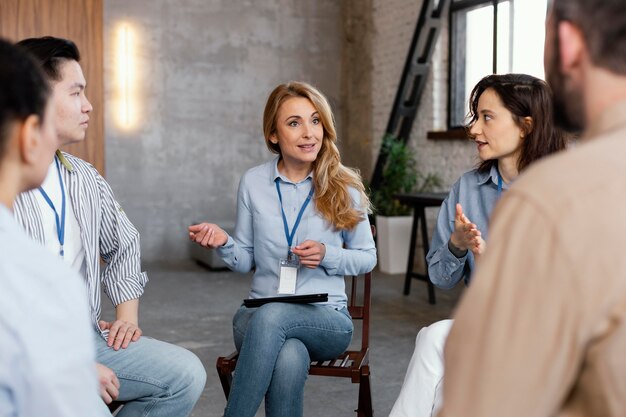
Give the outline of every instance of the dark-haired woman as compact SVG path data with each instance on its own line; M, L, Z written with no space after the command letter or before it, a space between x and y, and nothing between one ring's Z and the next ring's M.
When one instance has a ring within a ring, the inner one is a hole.
M524 74L487 75L473 89L470 100L470 121L467 127L470 139L476 142L480 163L477 168L464 174L455 184L441 207L436 228L427 257L429 277L434 284L443 289L450 289L462 280L468 285L476 261L485 250L488 231L488 219L497 201L519 174L533 162L542 157L566 148L566 137L552 125L552 98L550 90L544 81ZM427 416L436 415L442 403L443 381L443 349L452 321L443 320L421 329L417 336L415 349L399 396L389 417Z

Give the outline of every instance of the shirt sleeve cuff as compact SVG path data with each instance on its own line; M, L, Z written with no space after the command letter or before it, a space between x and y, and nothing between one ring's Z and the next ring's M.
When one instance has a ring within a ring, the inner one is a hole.
M325 245L326 250L325 255L321 262L320 261L320 266L324 268L329 275L336 275L338 269L340 265L342 257L342 249L335 246Z
M466 262L468 255L469 251L466 251L462 257L458 257L452 252L451 252L450 248L447 244L446 247L442 254L441 261L443 264L446 271L450 274L457 270Z
M224 245L219 247L215 249L219 257L223 259L233 255L234 249L234 240L229 234L228 237L227 241Z
M105 292L115 306L127 301L140 298L144 292L144 288L148 281L147 273L142 272L141 273L118 280L113 282L108 285L104 285Z

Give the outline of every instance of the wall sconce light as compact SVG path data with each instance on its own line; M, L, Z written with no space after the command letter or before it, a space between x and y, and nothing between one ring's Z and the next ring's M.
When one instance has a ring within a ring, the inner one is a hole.
M116 34L117 38L115 54L117 58L116 77L116 99L117 105L115 111L117 126L124 130L131 130L137 126L138 122L136 91L137 91L136 62L136 33L133 27L128 23L122 23L117 27Z

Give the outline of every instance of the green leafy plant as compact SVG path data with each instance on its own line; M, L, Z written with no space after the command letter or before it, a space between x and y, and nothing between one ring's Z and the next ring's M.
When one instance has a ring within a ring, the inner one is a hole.
M441 178L437 175L432 173L424 174L418 169L414 154L407 144L390 134L386 134L383 138L382 150L387 156L386 162L383 168L382 180L377 190L371 190L370 195L376 214L384 216L401 216L411 214L411 208L401 204L393 196L400 193L421 192L429 192L441 186Z

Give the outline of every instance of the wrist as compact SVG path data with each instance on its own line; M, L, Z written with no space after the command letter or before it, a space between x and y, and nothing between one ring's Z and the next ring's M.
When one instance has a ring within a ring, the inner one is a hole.
M116 307L115 316L116 320L122 321L133 324L138 326L139 316L139 307L138 300L137 299L133 300L130 300L121 304Z
M460 248L454 243L452 238L451 237L448 243L448 248L453 255L458 258L462 258L463 257L467 254L468 250Z
M452 233L449 240L449 244L450 244L455 248L461 251L467 250L468 248L462 244L462 240L458 239L454 232Z
M225 241L217 247L219 248L223 248L229 245L229 242L232 242L231 238L229 234L225 234Z
M123 317L117 317L116 320L121 321L128 323L135 324L133 325L138 326L138 318L133 318L125 317L121 316Z

